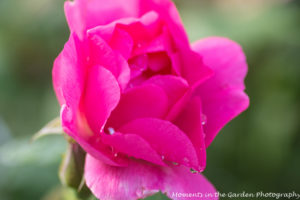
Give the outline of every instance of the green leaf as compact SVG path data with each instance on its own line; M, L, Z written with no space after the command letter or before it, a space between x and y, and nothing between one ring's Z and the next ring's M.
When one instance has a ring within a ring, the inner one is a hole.
M64 187L60 186L55 188L43 197L42 200L82 200L77 197L76 191L73 190L73 189L66 187Z
M64 133L62 128L60 118L58 117L54 119L47 124L39 131L32 137L31 141L35 141L45 136L50 135L59 135Z
M4 144L0 146L0 200L13 200L28 199L32 200L41 199L41 196L45 194L48 190L58 184L60 183L57 174L57 169L61 159L61 155L67 147L67 144L63 137L59 136L55 136L51 137L45 137L33 143L29 143L30 137L12 139Z

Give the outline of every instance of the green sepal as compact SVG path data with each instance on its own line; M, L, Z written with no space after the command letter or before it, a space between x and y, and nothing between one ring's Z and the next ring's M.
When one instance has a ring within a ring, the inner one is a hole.
M88 197L91 193L87 186L85 185L84 174L84 170L85 156L86 154L84 150L75 142L74 141L67 138L69 142L67 150L63 157L60 167L59 172L59 176L61 183L65 186L70 187L76 190L79 197L84 198Z
M31 139L32 143L33 142L45 136L50 135L60 135L64 133L61 125L61 121L59 117L57 117L48 123L41 129L36 133L34 135Z
M77 143L68 143L68 147L66 152L63 157L60 167L59 173L59 177L61 181L64 186L68 186L74 188L79 188L82 183L82 180L84 168L85 153Z

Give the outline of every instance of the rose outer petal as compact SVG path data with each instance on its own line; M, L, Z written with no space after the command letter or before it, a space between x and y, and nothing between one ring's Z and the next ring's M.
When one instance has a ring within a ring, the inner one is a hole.
M68 41L65 45L63 50L56 59L54 65L52 72L54 89L60 105L66 104L71 107L77 109L84 88L85 70L83 64L82 65L83 60L81 43L75 34L71 34Z
M115 97L115 102L120 97L116 97L119 93L115 91L118 87L116 81L98 85L97 80L97 76L101 79L109 81L112 75L105 76L111 72L106 70L106 72L98 72L101 71L105 71L104 67L98 67L99 71L95 68L92 68L92 74L86 77L87 72L86 71L84 63L83 43L79 41L79 40L74 32L70 37L59 57L55 61L53 71L53 82L55 91L61 105L61 116L62 126L65 132L77 142L81 145L84 150L99 159L108 164L118 166L126 165L126 159L120 157L116 159L110 155L102 148L105 146L97 141L98 136L95 136L91 130L85 115L82 110L82 97L84 97L87 102L92 103L91 106L95 103L97 92L93 97L93 93L86 92L89 90L99 91L101 87L116 84L115 90L112 88L108 88L108 91L112 90L114 94L105 100L107 101L111 100ZM103 108L101 104L97 104L95 108L91 109L87 108L88 114L93 115L92 111L96 111L100 105L101 115L97 115L94 119L96 121L90 120L94 116L89 116L90 123L93 124L94 129L100 129L101 123L103 124L106 119L105 113L108 114L113 107L113 101L110 104L106 103L107 107ZM88 85L83 95L85 79L88 78Z
M249 104L249 98L243 91L245 88L244 81L247 71L247 65L245 56L241 48L237 43L225 38L212 37L201 40L197 42L193 45L193 49L201 55L205 64L215 71L214 76L199 86L196 93L201 97L203 112L207 117L207 122L204 127L204 131L206 135L205 142L207 147L211 142L223 126L247 108Z
M141 118L130 122L121 127L118 131L124 133L124 134L129 133L136 134L144 139L151 145L153 149L161 155L163 159L181 164L196 169L199 167L197 154L193 145L189 138L186 135L186 134L173 124L171 122L159 119L151 118Z
M192 174L189 169L183 166L162 167L141 161L137 161L131 160L128 167L121 168L107 165L87 154L85 166L85 178L87 186L91 189L92 192L97 198L105 200L110 199L118 200L129 199L140 199L151 195L159 191L166 193L169 198L176 200L188 199L193 200L199 199L206 200L215 200L219 199L215 195L216 190L208 180L201 174ZM181 195L202 195L202 199L200 196L184 197ZM205 197L205 195L211 195L211 197Z

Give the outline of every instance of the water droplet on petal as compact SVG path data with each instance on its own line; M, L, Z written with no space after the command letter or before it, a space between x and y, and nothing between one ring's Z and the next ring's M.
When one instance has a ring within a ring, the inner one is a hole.
M161 157L163 161L165 158L166 157L162 155Z
M110 127L107 128L107 129L110 135L113 135L115 132L114 128Z
M176 162L172 162L173 165L180 165Z
M110 149L113 156L116 157L118 156L118 152L114 150L116 149L112 146L110 146Z
M201 124L204 125L207 123L207 119L206 115L202 114L201 115Z

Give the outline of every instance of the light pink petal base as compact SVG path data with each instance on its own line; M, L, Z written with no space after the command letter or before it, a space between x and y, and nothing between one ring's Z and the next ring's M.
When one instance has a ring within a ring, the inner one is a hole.
M123 168L110 166L105 164L89 155L86 156L85 177L86 183L96 197L102 200L122 200L127 199L134 200L147 197L159 191L168 194L166 195L172 199L177 200L187 199L192 200L200 199L205 200L216 200L219 198L213 197L205 198L205 195L210 195L214 196L216 191L210 182L201 174L192 174L188 168L181 166L165 167L153 165L142 161L136 161L132 160L129 164L129 166ZM203 198L195 197L179 197L180 194L203 195Z

